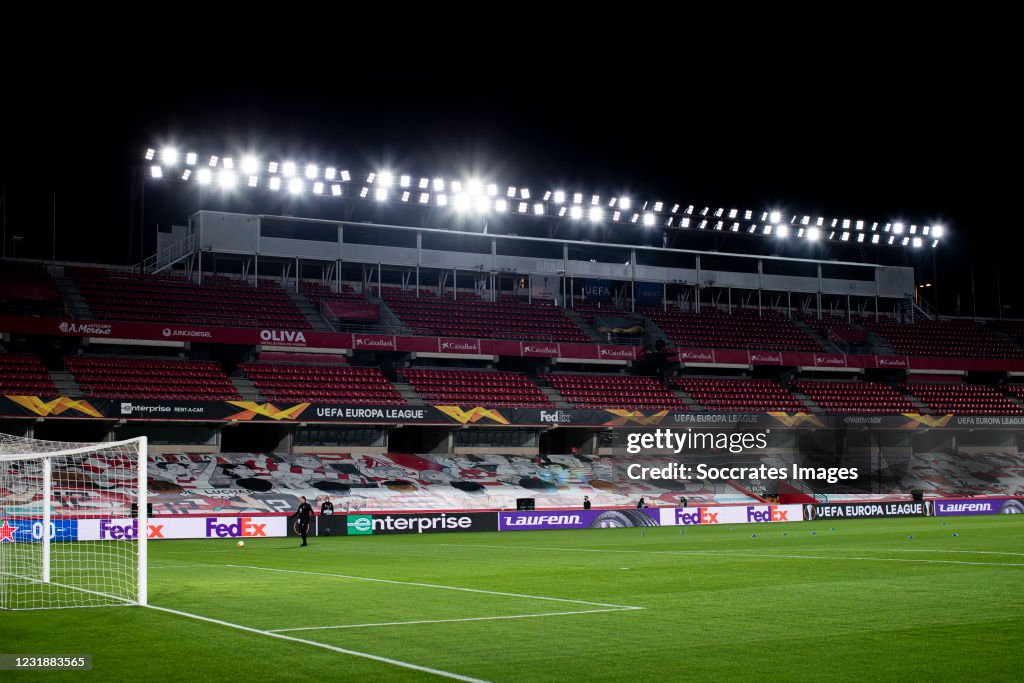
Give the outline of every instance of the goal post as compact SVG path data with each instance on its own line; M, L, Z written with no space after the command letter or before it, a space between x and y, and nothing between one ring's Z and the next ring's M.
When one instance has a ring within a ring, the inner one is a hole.
M148 552L147 437L91 444L45 441L0 434L0 609L17 610L147 604Z

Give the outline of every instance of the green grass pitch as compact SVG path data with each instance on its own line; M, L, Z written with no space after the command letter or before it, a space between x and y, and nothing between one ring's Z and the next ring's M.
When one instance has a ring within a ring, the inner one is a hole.
M841 680L1018 680L1024 665L1024 520L1014 515L983 518L914 519L634 529L315 538L303 549L295 539L251 540L238 549L234 540L164 541L150 543L150 600L153 605L254 629L244 630L163 611L135 607L0 612L0 653L93 654L92 672L3 672L3 680L90 680L188 681L445 680L441 674L486 681Z

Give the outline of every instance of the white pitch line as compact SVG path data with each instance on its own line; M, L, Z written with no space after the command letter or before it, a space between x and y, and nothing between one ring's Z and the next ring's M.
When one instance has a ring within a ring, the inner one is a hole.
M264 571L336 578L401 585L449 590L492 595L559 602L588 605L607 608L630 609L639 609L634 606L630 606L571 599L494 591L444 585L402 581L331 573L326 573L231 564L227 564L222 566Z
M643 610L643 607L620 607L603 609L570 611L547 613L511 615L464 618L387 622L307 627L303 627L271 630L270 633L278 633L315 630L328 630L388 626L444 623L518 619L585 614L601 613L638 610Z
M248 632L317 647L342 654L363 658L425 673L469 683L489 683L484 680L402 661L338 647L318 642L245 626L212 618L153 605L147 606L152 609Z
M659 554L682 555L708 555L718 557L747 557L852 561L899 562L909 563L940 564L973 565L991 567L1024 567L1024 563L975 562L968 561L892 558L845 556L828 556L785 554L771 552L755 553L743 551L705 551L693 550L657 551L572 548L465 544L439 544L447 547L476 548L499 548L503 549L601 553L620 553L652 555Z

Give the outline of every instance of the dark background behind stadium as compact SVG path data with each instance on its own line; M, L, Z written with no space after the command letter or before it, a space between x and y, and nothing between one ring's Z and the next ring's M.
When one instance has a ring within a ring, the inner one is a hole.
M1024 316L1013 250L1005 248L1015 222L1009 173L1020 138L1011 125L1010 95L973 76L956 58L919 57L910 48L902 62L870 66L855 58L811 72L806 58L749 64L734 73L702 76L692 65L627 78L593 67L583 72L568 64L542 69L508 67L469 90L445 69L420 77L351 69L336 77L286 75L283 69L248 79L218 79L189 73L132 84L65 71L38 79L14 77L6 86L20 105L6 108L3 162L7 235L22 234L17 256L47 258L54 252L52 223L56 196L56 257L60 260L136 262L139 249L131 210L133 169L140 169L144 147L170 141L209 152L250 147L271 156L334 161L355 169L392 167L418 175L486 173L498 182L696 204L880 220L946 224L947 234L933 264L931 250L864 249L867 258L920 267L920 281L930 281L937 265L942 311L972 314L971 274L974 270L978 315L998 315L997 277L1005 316ZM183 221L194 208L181 201L181 184L174 180L146 187L146 253L153 253L155 224ZM771 238L729 242L727 249L855 259L859 256L791 240L784 248ZM682 233L673 246L707 248L709 244ZM300 204L278 210L303 216L319 213ZM241 197L231 208L249 209ZM661 244L658 232L647 243Z

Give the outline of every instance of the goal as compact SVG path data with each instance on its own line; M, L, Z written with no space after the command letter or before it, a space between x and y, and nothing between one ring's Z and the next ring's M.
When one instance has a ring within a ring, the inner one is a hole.
M0 434L0 609L15 610L126 605L147 604L147 437L115 442L86 444L45 441Z

